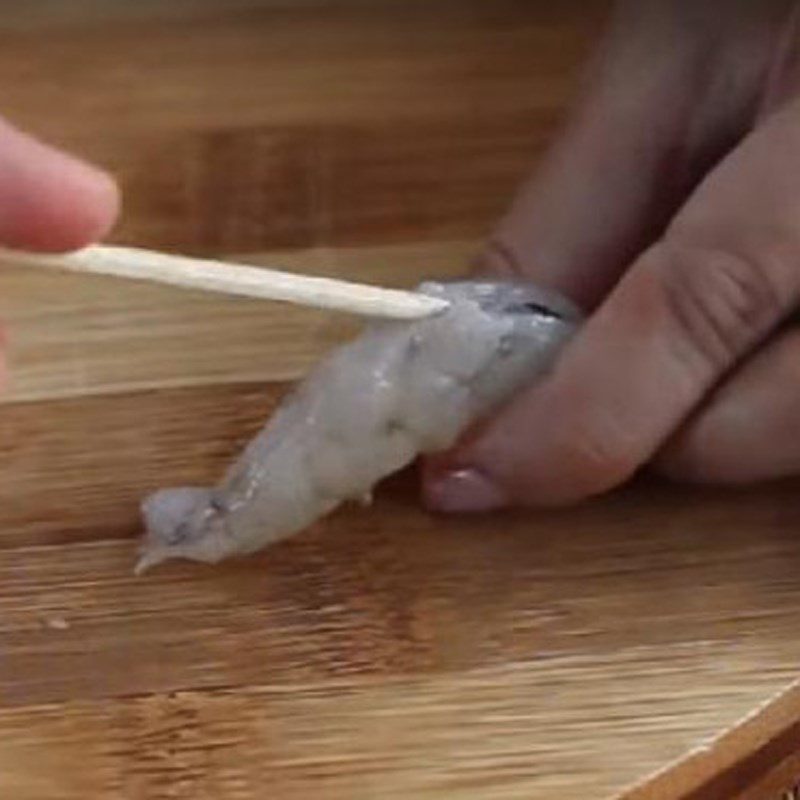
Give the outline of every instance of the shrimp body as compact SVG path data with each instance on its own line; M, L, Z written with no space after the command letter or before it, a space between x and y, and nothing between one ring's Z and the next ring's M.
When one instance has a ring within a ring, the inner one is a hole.
M423 283L419 290L451 301L445 312L413 323L389 321L373 322L359 338L333 352L288 398L214 488L180 488L158 491L142 503L146 534L138 572L172 557L215 563L229 556L251 553L301 530L345 501L366 497L378 481L411 463L420 454L444 450L453 445L464 430L546 370L578 324L578 312L564 299L531 286L500 282Z

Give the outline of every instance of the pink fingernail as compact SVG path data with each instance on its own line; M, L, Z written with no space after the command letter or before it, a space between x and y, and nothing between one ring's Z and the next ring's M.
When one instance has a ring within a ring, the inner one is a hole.
M490 511L507 505L507 499L503 492L481 472L474 468L462 468L447 472L430 480L426 487L426 498L429 505L436 510L451 513L474 513Z

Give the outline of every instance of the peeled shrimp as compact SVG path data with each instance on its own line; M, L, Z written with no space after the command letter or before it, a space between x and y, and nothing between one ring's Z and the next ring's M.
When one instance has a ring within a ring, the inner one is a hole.
M564 299L531 286L507 283L464 281L451 283L423 283L419 291L451 301L446 311L414 323L387 321L373 323L353 342L338 349L314 371L284 403L214 488L185 487L158 491L142 503L146 534L137 572L174 557L211 563L253 552L300 531L347 500L364 499L378 481L411 463L418 455L448 449L468 427L508 398L513 392L543 374L578 324L578 312Z

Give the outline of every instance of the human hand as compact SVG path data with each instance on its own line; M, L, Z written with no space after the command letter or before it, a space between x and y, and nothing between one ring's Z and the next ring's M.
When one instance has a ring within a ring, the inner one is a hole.
M65 251L79 248L101 238L114 222L119 206L119 194L116 184L107 174L76 159L39 142L0 119L0 245L12 248L40 251ZM0 342L0 383L2 383L2 342Z
M589 86L565 129L490 240L480 263L483 270L527 278L563 291L592 312L548 379L522 393L499 415L452 452L429 460L424 467L424 490L429 506L446 511L479 511L507 505L571 503L618 486L646 464L673 477L698 481L743 482L800 473L800 328L786 324L800 293L800 5L784 0L695 3L691 0L629 0L618 5L609 35L591 67Z

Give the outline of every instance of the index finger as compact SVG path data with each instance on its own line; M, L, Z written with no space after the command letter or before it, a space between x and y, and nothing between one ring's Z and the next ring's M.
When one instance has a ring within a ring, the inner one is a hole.
M480 266L493 273L513 273L566 293L583 307L592 308L605 296L634 258L658 238L698 181L746 133L787 11L787 3L729 3L722 15L715 3L619 1L607 38L589 66L585 90L566 125L489 240Z
M119 203L118 190L114 181L105 172L40 142L0 119L0 244L21 249L55 251L76 249L104 236L117 215Z

